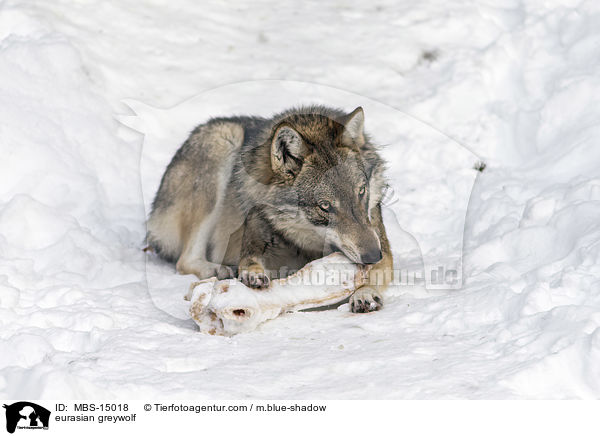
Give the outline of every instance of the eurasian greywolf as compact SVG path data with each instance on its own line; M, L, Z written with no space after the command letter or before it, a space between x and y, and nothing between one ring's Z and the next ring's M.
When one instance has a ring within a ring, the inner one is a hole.
M383 304L381 292L391 280L392 257L381 214L381 202L385 185L382 160L363 129L364 113L360 107L349 113L321 106L311 106L288 110L271 118L244 116L211 119L195 128L187 140L178 150L164 173L148 222L148 244L163 258L175 262L178 272L204 278L215 276L222 278L237 276L247 285L254 288L268 287L270 278L288 274L333 251L340 251L357 264L373 264L369 274L379 278L358 289L349 301L354 312L378 310Z

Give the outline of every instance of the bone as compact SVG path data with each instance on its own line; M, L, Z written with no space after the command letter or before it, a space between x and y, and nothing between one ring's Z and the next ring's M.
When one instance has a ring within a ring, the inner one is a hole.
M236 279L231 279L218 281L215 277L192 283L185 299L190 301L189 313L202 332L214 335L230 336L256 329L259 325L284 313L325 306L337 303L345 299L366 282L367 268L355 265L340 253L334 253L326 257L313 261L294 274L282 279L272 280L269 288L265 290L251 289Z

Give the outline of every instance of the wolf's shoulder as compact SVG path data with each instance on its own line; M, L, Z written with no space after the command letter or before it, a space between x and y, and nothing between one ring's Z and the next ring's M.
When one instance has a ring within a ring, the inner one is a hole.
M263 128L269 123L269 119L260 116L244 115L233 115L235 116L217 117L213 117L206 121L196 126L191 133L193 135L202 131L209 127L213 127L221 125L237 125L245 129Z

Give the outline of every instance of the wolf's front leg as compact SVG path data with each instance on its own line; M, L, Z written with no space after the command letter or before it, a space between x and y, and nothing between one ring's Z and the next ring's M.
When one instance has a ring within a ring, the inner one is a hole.
M382 255L382 259L369 270L368 276L365 284L354 293L350 298L350 308L353 313L362 313L380 310L383 306L383 298L382 293L393 279L393 261L390 246L383 223L381 212L381 206L377 205L372 212L372 224L376 228L380 240Z
M201 280L216 276L220 280L234 277L234 270L229 266L218 263L212 262L206 259L206 248L207 242L204 229L200 227L193 236L188 239L182 253L179 258L176 264L176 270L181 274L194 274Z
M264 259L265 253L271 243L272 233L270 224L265 220L261 218L260 213L256 210L252 210L248 215L244 224L244 230L242 240L238 276L239 280L247 286L256 289L264 289L269 286L270 280L264 266Z

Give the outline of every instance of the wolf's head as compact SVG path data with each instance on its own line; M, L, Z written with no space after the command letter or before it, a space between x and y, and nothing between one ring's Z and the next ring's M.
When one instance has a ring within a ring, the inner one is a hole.
M284 114L273 127L271 137L271 167L279 183L288 187L284 200L297 202L297 208L281 208L278 219L285 224L285 235L307 249L321 243L325 253L332 251L341 251L355 263L369 264L378 262L382 257L380 240L371 219L381 201L383 186L383 163L363 131L364 113L360 107L348 114L320 107L310 107Z

